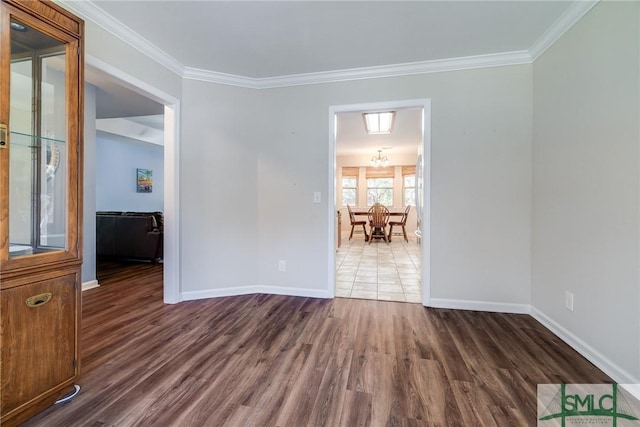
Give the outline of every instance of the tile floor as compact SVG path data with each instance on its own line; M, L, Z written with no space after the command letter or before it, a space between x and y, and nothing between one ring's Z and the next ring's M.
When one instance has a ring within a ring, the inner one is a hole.
M420 249L414 237L409 236L409 243L405 242L403 238L394 236L390 245L379 239L369 244L365 242L362 234L355 234L349 242L347 234L336 254L336 297L343 297L421 303Z

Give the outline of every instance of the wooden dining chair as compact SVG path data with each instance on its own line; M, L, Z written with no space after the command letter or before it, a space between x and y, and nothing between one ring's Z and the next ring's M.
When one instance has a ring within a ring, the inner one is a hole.
M353 236L354 232L356 226L362 226L365 237L366 242L369 238L366 228L366 220L357 220L356 217L351 209L352 208L348 205L347 204L351 226L351 232L349 238L349 240L351 240Z
M375 239L383 239L386 243L390 243L387 237L386 228L389 218L389 210L384 206L380 204L376 204L372 206L368 212L368 217L370 229L371 230L369 240L369 245Z
M410 210L410 206L407 206L403 215L399 221L390 221L389 224L389 232L388 237L390 242L392 238L392 231L394 226L398 227L399 225L402 229L402 234L404 238L407 243L409 242L408 239L405 226L407 221L408 215ZM400 235L399 232L398 235Z

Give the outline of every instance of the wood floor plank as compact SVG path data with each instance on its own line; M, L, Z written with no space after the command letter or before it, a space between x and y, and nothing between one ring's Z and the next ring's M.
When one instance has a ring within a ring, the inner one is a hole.
M371 425L372 403L370 394L356 391L347 391L345 395L345 400L339 426L344 427L366 427Z
M434 343L437 361L438 359L444 368L447 376L450 380L454 380L472 382L473 380L466 362L460 353L455 343L451 338L450 332L447 326L447 319L450 319L452 315L455 315L455 311L449 310L429 310L432 314L429 319L432 323L432 328L429 335L436 337L446 337L446 339L437 339Z
M320 385L325 374L332 355L332 349L323 345L315 345L312 349L311 353L306 363L295 382L290 394L284 402L282 410L276 424L280 426L304 426L308 425L310 416L320 390Z
M253 411L246 425L258 427L267 426L275 426L278 418L283 409L285 400L291 395L294 386L300 377L300 373L306 364L310 354L312 346L308 344L301 344L285 354L282 362L277 368L270 370L265 384L260 393L256 394L257 401L251 404Z
M374 425L384 425L389 417L393 403L394 397L394 380L393 373L395 370L396 359L393 355L383 354L353 354L348 380L346 388L350 391L364 392L371 396L372 408L372 412L370 416Z
M479 386L475 382L459 381L452 381L451 386L455 399L459 409L461 420L456 423L457 425L466 426L476 425L490 427L502 427L502 425L497 424L493 416L486 405L478 390Z
M454 343L464 360L470 374L474 378L483 378L483 380L474 390L475 394L480 394L484 403L488 405L508 405L513 406L516 404L510 399L510 395L506 393L497 372L501 363L496 362L496 354L482 351L479 336L482 332L481 328L478 334L476 325L482 322L478 321L474 324L467 324L463 316L458 316L456 312L456 315L447 317L446 326Z
M81 393L70 402L50 408L23 424L27 426L99 426L254 427L355 426L528 426L536 424L536 385L542 383L600 383L612 380L529 316L425 308L417 304L347 299L330 300L257 294L163 305L162 266L149 264L122 265L114 263L106 265L99 278L101 286L83 293L82 353Z
M347 350L339 349L330 359L319 387L319 392L309 418L307 425L317 427L338 425L341 418L345 395L347 390L346 385L348 378L352 356L352 350Z

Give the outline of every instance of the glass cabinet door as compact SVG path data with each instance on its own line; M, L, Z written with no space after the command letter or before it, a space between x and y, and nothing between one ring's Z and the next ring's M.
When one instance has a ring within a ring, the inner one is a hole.
M83 96L83 53L84 21L49 0L0 0L0 322L3 347L0 356L0 425L18 425L72 391L79 374L79 352L81 305L82 170Z
M9 155L9 258L40 253L67 249L68 175L68 106L66 44L12 17L10 21L11 49L10 74L10 100L8 145Z

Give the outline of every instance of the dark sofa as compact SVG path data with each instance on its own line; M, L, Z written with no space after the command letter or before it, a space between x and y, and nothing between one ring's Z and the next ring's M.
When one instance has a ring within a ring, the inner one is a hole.
M147 260L154 262L160 261L163 256L163 216L161 212L135 212L101 211L96 213L96 257L105 257L126 259Z

